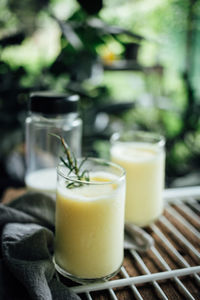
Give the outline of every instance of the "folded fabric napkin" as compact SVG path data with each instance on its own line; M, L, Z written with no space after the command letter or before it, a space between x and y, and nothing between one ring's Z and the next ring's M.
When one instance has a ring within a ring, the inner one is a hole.
M39 193L28 193L5 205L0 203L0 237L1 241L0 258L0 300L23 300L25 299L44 300L64 299L77 300L81 298L72 292L63 284L59 280L52 262L53 245L54 235L54 223L55 201L49 197Z

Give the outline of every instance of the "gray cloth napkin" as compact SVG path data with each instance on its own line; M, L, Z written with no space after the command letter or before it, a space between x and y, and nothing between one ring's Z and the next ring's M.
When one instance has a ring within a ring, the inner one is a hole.
M39 193L27 193L6 205L0 204L0 237L1 241L0 258L0 300L26 300L30 299L37 300L69 300L76 300L80 299L77 295L73 293L63 284L59 281L52 260L54 233L54 224L55 202L49 197Z

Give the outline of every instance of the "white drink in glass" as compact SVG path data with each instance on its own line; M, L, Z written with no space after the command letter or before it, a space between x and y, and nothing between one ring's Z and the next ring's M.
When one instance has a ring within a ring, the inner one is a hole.
M148 225L157 219L162 214L163 208L163 199L162 194L164 186L165 162L164 142L163 138L153 138L150 134L141 132L136 132L136 134L130 134L124 139L117 138L112 144L111 149L111 157L112 161L122 166L126 171L126 197L125 220L128 223L132 223L142 227Z
M56 192L56 187L57 175L56 168L43 168L45 169L41 169L28 173L25 178L25 183L28 190L40 192L50 195L55 196Z
M114 164L109 164L109 167L103 166L101 171L94 168L95 171L90 171L90 182L82 184L82 186L69 189L65 186L69 181L59 173L58 178L56 205L56 227L55 250L55 255L54 259L57 270L63 275L71 278L79 282L90 282L98 280L103 280L112 276L118 271L122 264L123 258L124 226L125 185L125 177L124 170ZM94 160L98 165L100 160Z

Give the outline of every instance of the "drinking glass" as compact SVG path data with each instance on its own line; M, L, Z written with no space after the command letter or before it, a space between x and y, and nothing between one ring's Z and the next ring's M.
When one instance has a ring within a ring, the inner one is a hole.
M57 271L64 276L81 283L100 281L107 279L115 275L121 267L123 260L124 224L125 190L125 171L118 165L101 159L93 158L88 158L81 167L82 171L89 170L90 181L77 180L72 173L68 174L68 170L62 162L57 169L57 186L56 209L56 221L55 250L54 261ZM84 160L78 159L78 165Z
M147 226L156 220L162 213L164 204L162 194L164 186L165 170L165 141L164 137L158 134L150 132L137 131L129 130L128 132L116 133L111 137L111 160L120 165L126 170L126 195L125 218L125 222L134 224L141 227Z

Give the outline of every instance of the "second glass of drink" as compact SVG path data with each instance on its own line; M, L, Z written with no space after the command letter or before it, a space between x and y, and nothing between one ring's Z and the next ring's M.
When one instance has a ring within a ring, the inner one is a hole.
M154 133L139 131L129 131L121 133L115 133L111 139L111 157L112 161L122 166L126 171L126 197L125 220L126 223L131 223L142 227L148 225L157 219L161 214L164 206L162 193L164 186L165 162L165 153L164 149L165 141L163 137L158 134Z

